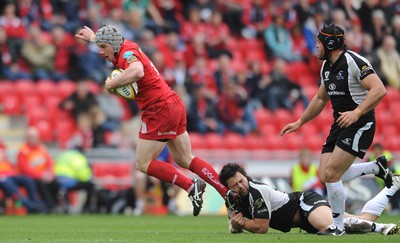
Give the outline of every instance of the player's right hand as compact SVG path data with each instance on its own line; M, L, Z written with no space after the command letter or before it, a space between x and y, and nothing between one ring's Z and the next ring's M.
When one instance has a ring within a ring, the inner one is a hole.
M80 29L76 35L75 36L76 38L89 42L94 35L95 37L95 34L92 29L86 26L83 27L85 28Z
M280 135L281 136L285 135L283 134L288 134L294 132L296 132L301 126L302 125L300 119L298 121L288 124L281 130Z

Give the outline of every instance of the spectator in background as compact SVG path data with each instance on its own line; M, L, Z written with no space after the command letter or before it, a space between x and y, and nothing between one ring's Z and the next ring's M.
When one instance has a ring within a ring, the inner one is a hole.
M156 52L158 48L156 44L155 35L151 30L147 29L146 29L141 33L139 41L137 42L140 44L141 48L146 55L151 56Z
M274 61L273 69L270 74L271 79L271 83L267 85L265 93L266 101L267 101L266 105L269 110L274 111L280 108L284 108L291 111L295 106L300 101L305 109L308 105L309 101L306 94L305 94L300 85L297 84L290 80L285 73L285 68L286 64L285 60L279 58Z
M219 97L217 105L219 118L223 121L228 129L233 132L238 133L244 136L248 134L257 130L257 125L254 116L253 112L249 109L247 109L248 98L246 90L242 87L233 83L230 83L225 86L222 93Z
M150 58L154 65L157 69L160 74L168 85L168 86L173 87L176 83L174 72L173 68L169 66L166 65L165 60L166 59L172 59L173 57L174 56L169 56L170 58L164 58L168 56L164 56L162 52L158 51L156 51Z
M32 126L27 128L25 142L18 152L17 159L17 168L20 174L21 175L26 176L34 180L38 189L41 198L46 204L48 212L54 212L58 203L58 196L60 185L55 179L53 160L47 150L46 146L41 142L38 129Z
M379 0L364 0L366 1L362 1L361 5L357 12L358 16L358 17L361 21L363 33L364 31L372 36L374 36L374 29L372 17L372 12L379 7Z
M218 91L218 95L222 94L223 93L225 88L232 83L235 77L235 73L231 66L232 64L232 57L226 54L222 54L218 59L218 66L214 73L214 77L217 85Z
M92 113L98 111L95 109L98 105L95 95L90 89L90 82L93 81L88 78L78 80L76 90L69 96L60 103L60 107L61 109L69 111L75 120L77 120L78 116L83 113L86 114L90 114L95 115Z
M92 77L95 82L99 84L103 85L104 79L109 73L104 60L98 55L97 50L97 46L93 43L87 45L83 40L76 39L72 48L70 66L70 78L73 80L79 80L84 79L88 77Z
M12 57L15 57L17 61L21 55L21 51L24 41L28 37L28 33L26 28L20 17L17 16L17 11L15 2L8 2L4 7L2 14L0 17L0 25L5 31L8 39L7 43L9 51Z
M263 104L262 100L263 94L264 85L261 82L263 78L263 71L260 62L256 61L252 61L247 65L249 66L247 74L246 86L249 94L249 104L252 108L253 110L256 109L262 108Z
M194 64L189 70L188 72L187 85L190 93L192 91L197 87L201 87L202 86L207 89L209 96L215 97L218 95L219 91L216 81L211 70L207 66L207 59L201 56L199 56L195 58Z
M392 35L386 35L383 39L382 45L376 51L377 56L380 61L380 69L382 73L382 79L386 81L388 86L392 87L400 91L400 55L396 49L396 41Z
M6 196L11 197L15 200L20 200L23 204L28 210L28 211L33 213L38 212L45 212L45 206L42 201L38 197L38 193L36 185L34 181L30 178L22 175L18 175L14 167L10 162L7 157L6 152L6 148L0 140L0 189L3 190ZM20 191L20 187L26 188L27 195Z
M145 28L144 24L142 20L140 11L136 9L131 9L127 11L126 10L125 16L126 14L126 19L125 21L127 26L125 34L126 38L130 40L138 41L143 32L144 32Z
M118 97L107 92L104 86L102 92L96 95L95 98L98 104L99 111L97 111L97 114L101 114L98 119L98 123L102 126L104 130L109 131L114 131L118 130L121 124L123 117L124 113L124 109Z
M262 32L270 25L271 21L271 15L268 7L274 4L271 2L267 4L265 0L251 0L249 6L246 6L242 14L242 22L244 26L242 29L242 36L248 39L261 38L263 34Z
M29 37L23 44L21 52L22 56L26 61L30 69L33 73L35 80L47 80L52 79L52 76L55 70L54 64L55 58L56 50L55 46L51 43L49 38L46 38L47 33L43 32L42 31L39 26L31 26L29 32Z
M86 194L86 198L81 212L86 213L94 212L94 206L92 202L94 190L94 184L92 181L92 171L87 158L84 154L77 150L67 150L59 154L55 162L55 170L56 178L60 185L65 205L65 211L68 212L68 206L70 205L69 198L69 194L73 191L78 191L83 190Z
M282 58L289 62L301 60L301 56L293 52L293 44L290 32L285 26L285 24L283 16L278 14L274 14L272 24L267 27L264 32L263 35L269 56L276 58Z
M228 27L222 20L222 15L219 11L214 11L211 16L211 20L207 27L207 33L206 31L207 41L206 43L208 55L211 58L218 58L222 54L226 54L232 56L231 50L230 52L228 45L230 35L230 31Z
M124 1L123 4L124 12L129 11L132 9L137 9L141 14L142 21L147 29L151 29L155 34L161 33L164 26L165 26L165 22L159 11L156 6L152 1L144 0L137 0L133 1Z
M377 9L372 12L372 19L373 31L371 35L372 35L374 42L374 48L377 48L382 45L383 39L385 35L390 34L390 26L386 24L388 23L386 21L385 14L381 9Z
M58 81L71 78L69 76L71 57L71 49L73 45L74 41L72 35L65 31L63 26L56 25L51 29L52 39L52 44L55 47L54 64L55 69L52 75L52 79L57 82Z
M383 154L388 161L388 167L391 172L396 174L400 174L400 167L396 162L391 152L390 151L385 149L382 143L377 143L373 144L370 152L368 158L369 161L375 160L375 159ZM390 211L391 214L396 214L400 213L400 192L397 191L389 200L391 206ZM382 180L378 179L375 179L376 182L380 189L384 188L385 186Z
M94 93L90 89L90 83L92 80L86 78L78 81L76 91L74 92L60 103L59 107L64 110L70 111L77 125L78 129L75 134L71 134L68 147L71 148L75 148L88 149L102 145L104 142L104 131L101 127L101 123L105 120L104 112L100 108Z
M313 191L323 196L325 196L324 186L320 182L318 176L318 165L314 164L312 159L312 155L309 149L304 148L299 151L298 157L298 161L293 167L291 171L290 182L293 191Z
M207 59L208 59L208 54L206 46L206 36L202 33L197 33L195 34L194 34L190 41L187 45L186 49L184 52L184 57L186 61L187 68L191 68L195 63L197 58L200 57Z
M184 17L182 14L182 7L180 2L179 1L171 0L158 0L155 4L164 20L163 32L165 33L174 32L179 32L181 23L183 21Z
M24 79L32 79L32 75L21 67L20 63L20 59L19 55L15 55L18 53L13 53L10 49L9 40L8 40L6 31L0 26L0 77L11 80Z
M358 22L360 21L358 16L357 14L357 10L355 7L355 2L352 0L341 0L343 1L338 1L336 5L336 8L340 9L344 12L345 16L346 19L352 22L356 21Z
M179 34L176 32L171 32L173 31L166 33L165 39L161 42L159 42L158 47L159 51L163 53L165 65L169 68L176 68L177 64L178 62L179 64L179 59L182 59L184 52L185 47L184 43L180 40Z
M396 41L396 49L399 54L400 52L400 15L397 15L393 17L392 23L393 31L392 29L392 34ZM400 8L400 4L399 2L399 6Z
M207 133L212 132L220 134L224 134L225 130L225 126L223 122L219 119L218 114L217 106L218 98L214 92L213 92L202 83L197 83L193 89L193 93L191 101L188 107L188 112L187 116L188 122L188 130L198 132L203 134Z
M192 42L192 38L196 36L197 34L202 33L206 33L206 24L201 21L200 13L200 9L196 7L191 7L189 10L188 20L183 22L181 26L180 33L181 38L187 43L188 43Z

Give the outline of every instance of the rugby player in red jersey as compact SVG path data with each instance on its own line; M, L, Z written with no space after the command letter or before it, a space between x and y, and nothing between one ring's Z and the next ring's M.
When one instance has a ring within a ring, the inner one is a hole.
M100 54L117 68L124 70L122 74L112 79L108 78L105 82L106 89L112 93L114 88L131 83L137 82L138 90L135 100L141 111L141 117L142 123L136 150L136 165L137 169L160 180L174 184L187 191L193 205L193 215L197 216L200 212L203 203L202 196L205 189L205 181L215 188L224 199L227 189L219 181L218 174L210 164L192 154L189 136L186 130L186 110L181 99L167 84L163 79L151 61L137 44L124 38L116 27L106 24L95 33L87 26L78 31L76 38L86 41L95 42L100 50ZM189 179L170 164L156 160L159 155L167 144L171 155L176 163L182 167L188 169L198 175L201 179Z

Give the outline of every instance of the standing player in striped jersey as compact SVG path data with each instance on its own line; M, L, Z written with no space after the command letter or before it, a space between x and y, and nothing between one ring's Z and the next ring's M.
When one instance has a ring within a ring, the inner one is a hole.
M138 87L138 93L135 100L141 111L141 117L142 123L136 150L136 166L138 170L166 182L174 184L187 191L193 206L193 215L197 216L200 212L203 201L202 196L205 189L206 182L215 187L222 197L225 197L226 189L219 181L217 173L210 164L192 154L189 136L186 130L186 110L181 99L166 83L152 62L136 43L123 38L120 32L115 26L105 25L94 33L88 26L79 30L75 37L81 40L95 42L99 48L99 53L117 68L125 71L113 79L108 78L105 82L105 87L111 94L116 87L136 82ZM175 162L182 167L189 170L198 175L201 179L190 179L178 171L173 165L157 160L157 158L166 145Z
M353 164L356 157L363 158L373 140L376 126L374 109L387 93L382 82L367 59L352 51L348 50L345 44L345 34L343 29L334 24L323 26L318 35L316 44L319 59L324 60L321 69L321 84L318 91L301 117L295 122L286 125L281 131L281 135L287 134L297 131L300 127L320 114L330 100L332 105L334 121L330 128L330 132L322 148L322 154L320 160L319 175L321 182L325 183L334 220L333 224L325 231L318 232L323 235L341 235L345 234L343 223L346 198L343 183L356 177L366 174L373 174L385 180L385 185L389 188L392 184L392 179L387 166L387 162L384 156L379 157L375 162Z

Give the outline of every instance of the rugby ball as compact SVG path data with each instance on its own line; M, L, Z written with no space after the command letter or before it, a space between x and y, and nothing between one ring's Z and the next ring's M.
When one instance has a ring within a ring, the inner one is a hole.
M119 96L126 99L135 99L136 96L138 92L138 87L136 82L134 82L134 83L121 86L114 89L114 93ZM123 72L121 69L115 69L111 72L110 77L111 79L115 78Z

